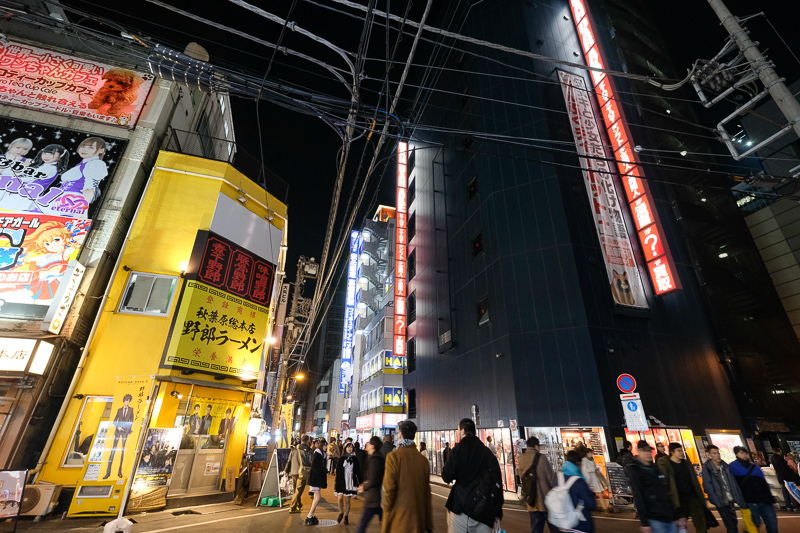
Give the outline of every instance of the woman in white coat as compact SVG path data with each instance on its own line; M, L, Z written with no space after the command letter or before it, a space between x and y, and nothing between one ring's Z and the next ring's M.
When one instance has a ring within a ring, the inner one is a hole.
M599 472L596 464L593 458L593 452L591 448L584 447L582 455L581 470L591 491L595 493L600 508L605 511L608 506L608 500L603 496L607 483L604 477Z

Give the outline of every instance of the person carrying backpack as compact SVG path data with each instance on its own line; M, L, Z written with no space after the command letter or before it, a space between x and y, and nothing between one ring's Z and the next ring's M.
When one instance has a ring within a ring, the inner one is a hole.
M303 434L300 444L291 451L289 459L287 463L286 470L293 477L295 491L292 497L290 514L299 513L303 507L301 499L309 479L311 471L311 466L313 459L313 451L309 447L310 437Z
M472 419L464 418L459 422L460 441L453 449L442 471L442 478L445 483L456 481L445 505L448 510L448 533L490 533L497 519L502 519L503 491L501 473L498 460L476 435L475 423Z
M522 483L522 488L530 518L531 528L531 533L544 533L544 527L547 522L547 515L544 501L545 497L552 487L552 476L553 470L547 457L540 453L539 445L540 443L538 437L530 437L527 441L527 450L519 456L517 473ZM551 533L559 532L551 523L549 526Z
M596 506L595 496L588 486L580 467L582 459L579 452L571 449L566 455L566 462L557 476L557 483L547 494L545 501L548 512L548 521L561 531L589 533L594 533L594 525L591 512Z

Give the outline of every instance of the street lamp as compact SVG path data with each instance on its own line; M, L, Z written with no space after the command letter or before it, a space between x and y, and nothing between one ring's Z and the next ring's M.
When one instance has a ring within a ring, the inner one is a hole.
M299 373L294 376L294 377L296 380L300 380L304 379L305 376L301 373Z

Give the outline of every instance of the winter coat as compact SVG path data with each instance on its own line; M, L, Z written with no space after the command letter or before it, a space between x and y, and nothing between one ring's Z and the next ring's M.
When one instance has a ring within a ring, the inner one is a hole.
M354 454L349 455L345 454L337 463L334 486L335 493L346 493L347 489L346 471L344 467L348 464L353 464L351 483L353 490L357 490L358 485L362 482L362 475L360 467L360 463Z
M313 459L313 452L306 444L301 444L291 450L288 462L286 466L285 471L290 473L293 476L298 476L302 466L310 467Z
M402 532L407 533L423 533L433 530L432 500L430 484L429 464L413 445L399 447L386 457L384 483L382 533Z
M381 445L380 450L380 452L383 457L386 458L390 452L394 450L395 448L394 444L391 442L385 442Z
M714 473L715 469L712 460L710 459L704 463L702 470L703 488L710 502L717 507L725 507L724 498L725 500L724 489ZM721 477L723 477L728 486L734 502L742 508L748 508L740 488L734 476L731 472L730 466L724 461L722 461L719 468Z
M595 532L592 513L596 506L596 500L594 494L585 480L578 475L578 478L569 489L569 493L574 507L577 508L580 503L583 503L583 509L582 513L585 519L579 522L572 530L588 533ZM574 476L565 474L565 483ZM574 471L578 471L577 466Z
M654 463L648 466L635 459L630 464L626 470L629 478L634 500L634 505L638 513L642 527L648 527L650 519L662 522L672 522L678 518L673 502L670 496L666 477L657 467Z
M378 453L374 453L367 458L366 465L366 473L363 490L364 498L364 508L379 508L381 505L381 488L383 481L385 469L385 459Z
M629 466L634 460L633 455L631 451L623 448L618 454L616 462L622 466L625 467Z
M730 464L731 473L733 474L741 490L745 502L771 505L775 502L760 466L748 461L744 463L738 459Z
M311 473L307 484L312 487L327 488L327 478L328 470L326 466L326 459L320 448L319 450L315 450L311 466Z
M502 475L497 459L485 445L475 435L466 435L452 450L450 457L442 470L442 477L445 484L455 481L455 485L451 491L446 503L446 509L455 514L465 514L470 517L470 509L465 508L463 501L467 496L466 489L474 479L489 469L492 473L492 479L502 487ZM497 518L502 518L502 511Z
M598 475L597 469L597 465L594 460L588 457L583 457L581 464L581 469L589 489L594 493L599 493L604 491L604 487Z
M451 452L451 448L446 446L442 453L443 460L443 464L446 464L449 458L449 456Z
M697 479L697 476L693 466L688 460L684 459L679 463L674 463L666 456L660 459L657 463L658 468L666 477L670 496L675 507L679 508L681 505L673 468L686 468L689 472L691 481L694 492L698 499L702 502L705 500L702 490Z
M526 504L529 512L546 512L544 501L546 494L552 489L553 471L548 459L545 455L541 455L536 470L537 498L537 504L533 506ZM538 452L532 448L528 448L525 452L520 455L518 461L517 474L521 479L527 470L532 466Z
M770 459L780 485L783 486L785 481L800 483L800 479L796 473L791 468L783 455L773 454Z

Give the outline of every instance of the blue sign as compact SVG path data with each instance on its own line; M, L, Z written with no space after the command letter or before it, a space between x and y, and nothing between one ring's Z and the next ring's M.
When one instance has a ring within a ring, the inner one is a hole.
M627 404L629 410L632 412L635 412L638 408L638 407L635 402L631 401Z
M353 230L351 234L350 254L349 258L347 288L343 335L343 343L340 372L339 393L348 395L352 376L352 356L354 341L354 328L356 317L355 308L357 296L357 280L361 271L359 259L362 243L361 232Z

